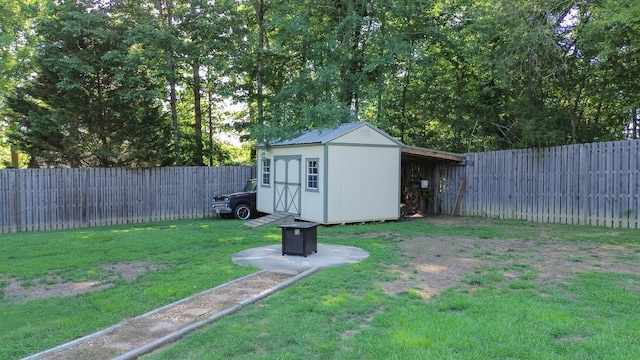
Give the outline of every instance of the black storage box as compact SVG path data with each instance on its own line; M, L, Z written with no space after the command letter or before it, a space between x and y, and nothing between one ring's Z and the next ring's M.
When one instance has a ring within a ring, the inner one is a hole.
M317 253L317 223L305 222L294 222L294 223L278 225L282 230L282 255L301 255L305 257L313 252Z

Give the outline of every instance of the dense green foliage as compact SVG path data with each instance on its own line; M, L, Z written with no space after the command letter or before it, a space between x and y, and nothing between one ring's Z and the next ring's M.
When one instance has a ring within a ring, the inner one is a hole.
M153 74L138 42L133 41L135 29L129 20L101 11L86 12L84 7L72 3L51 7L48 17L40 21L37 29L42 38L36 59L38 73L33 81L18 89L8 102L11 109L20 115L16 120L14 132L10 133L15 143L40 163L51 165L66 165L74 167L91 166L109 167L114 166L146 166L166 163L168 156L163 150L168 143L168 129L164 123Z
M266 74L265 90L274 94L267 101L264 124L276 128L284 126L305 128L353 119L368 119L408 144L459 151L543 146L638 137L637 95L640 89L632 74L638 71L640 53L631 40L640 28L627 12L638 13L640 4L630 1L579 2L555 1L364 1L350 0L274 6L267 11L269 47L265 49L265 61L271 72Z
M0 89L2 111L0 130L11 135L11 144L33 157L32 165L121 166L176 164L216 164L228 162L231 155L221 145L220 132L234 129L257 142L294 135L300 130L357 120L368 120L407 144L460 152L639 138L640 85L635 75L640 72L640 51L635 40L640 34L640 3L630 0L578 1L540 0L430 0L329 0L307 1L240 0L78 1L35 2L1 0L2 12L15 15L0 20L3 78ZM7 136L1 137L0 146L8 147Z

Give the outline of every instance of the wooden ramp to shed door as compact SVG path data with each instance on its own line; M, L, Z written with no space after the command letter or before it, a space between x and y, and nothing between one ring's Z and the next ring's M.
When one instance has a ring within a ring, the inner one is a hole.
M243 225L252 228L261 227L259 226L278 224L290 223L295 221L293 215L284 213L275 213L268 215L245 222Z

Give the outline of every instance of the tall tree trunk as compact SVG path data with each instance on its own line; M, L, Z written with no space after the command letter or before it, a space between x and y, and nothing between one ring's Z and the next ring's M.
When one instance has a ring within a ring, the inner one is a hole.
M214 165L214 153L213 130L213 103L212 90L210 89L207 94L208 94L208 116L207 114L208 122L208 134L209 156L209 165L212 166Z
M569 88L565 78L561 73L559 79L567 106L569 114L571 136L572 140L572 144L577 144L577 132L578 122L576 109L578 105L578 99L579 95L576 95L575 106L571 96Z
M638 116L638 109L636 108L632 108L634 109L631 109L632 136L631 137L632 139L636 139L640 138L640 131L638 121L639 123Z
M254 4L256 13L256 17L258 28L258 45L256 71L257 113L257 121L259 124L263 124L263 83L263 59L265 44L266 30L264 24L264 19L266 8L264 0L254 0Z
M200 76L199 72L200 68L199 59L196 57L193 61L192 65L194 81L193 87L194 97L194 111L195 121L194 125L195 135L194 164L197 166L204 166L203 157L202 125L201 101L200 86Z
M406 72L402 86L401 102L400 107L400 121L399 126L401 134L401 142L405 142L405 132L407 127L410 127L411 122L408 118L407 110L407 96L411 82L411 78L413 70L413 62L414 44L412 40L410 42L410 48L407 61Z
M11 167L15 169L18 169L19 167L19 155L17 151L16 150L14 145L11 145L11 150L10 148L11 156Z
M344 14L344 26L342 30L342 40L345 51L345 57L342 64L340 73L341 79L341 101L348 107L350 115L355 118L359 113L360 93L361 87L360 80L363 76L363 62L365 57L366 37L363 36L363 22L369 15L363 4L353 0L345 0L340 4Z
M172 121L174 142L175 162L177 166L181 166L180 136L178 122L177 110L176 79L175 53L172 44L169 49L170 53L169 65L170 69L169 81L170 91L170 108ZM167 0L167 23L170 30L173 26L173 11L172 0ZM161 5L159 9L163 9Z
M384 70L380 69L377 80L377 103L376 118L378 125L381 124L383 117L383 109L384 111L383 102L383 93L385 89L385 76L386 74ZM384 39L388 35L386 29L386 7L383 7L383 11L380 12L381 20L380 30ZM379 52L379 58L384 60L384 53L385 47L381 46Z
M176 84L174 80L170 80L170 104L173 132L174 143L175 161L177 166L181 166L180 134L179 131L178 123L176 101L177 103L176 88ZM175 74L175 65L172 59L171 63L170 68L172 74Z

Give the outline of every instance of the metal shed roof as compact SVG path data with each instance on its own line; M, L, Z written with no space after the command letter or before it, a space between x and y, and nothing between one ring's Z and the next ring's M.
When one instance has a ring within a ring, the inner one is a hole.
M292 139L272 142L270 146L286 146L312 144L325 144L337 138L362 127L367 126L401 146L403 145L402 143L387 134L368 122L355 122L353 123L345 123L333 128L320 130L316 129L310 130L297 137Z
M403 159L410 159L431 162L462 162L464 159L464 155L442 151L405 145L401 142L387 134L368 122L362 121L363 122L345 123L333 128L325 129L315 129L306 131L299 136L292 139L271 142L270 146L292 146L314 144L325 144L366 125L402 147L401 153Z

